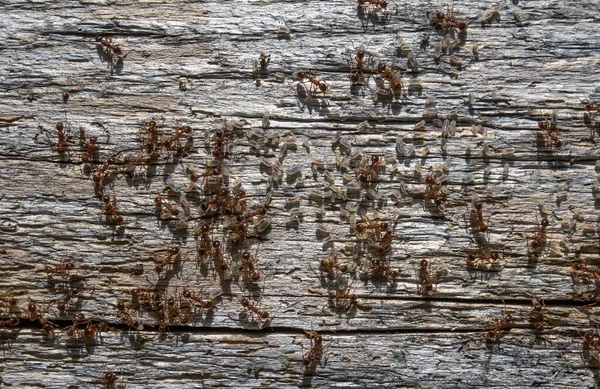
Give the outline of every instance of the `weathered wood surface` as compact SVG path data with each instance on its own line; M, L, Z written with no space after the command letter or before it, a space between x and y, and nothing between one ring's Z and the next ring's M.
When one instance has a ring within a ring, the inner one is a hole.
M456 2L456 16L470 23L465 43L454 52L464 63L460 69L450 66L448 51L434 62L434 45L443 38L429 27L427 13L446 5L416 2L373 15L358 12L354 0L318 2L211 2L175 4L140 3L3 3L0 24L0 134L1 288L18 297L20 315L25 318L28 299L48 303L58 298L43 268L70 254L83 259L77 273L84 279L83 297L76 307L89 318L117 325L116 300L127 299L132 288L154 288L157 279L151 254L178 242L187 261L158 285L171 293L184 288L224 293L212 316L196 315L187 326L171 325L172 336L156 337L155 316L142 314L144 345L132 343L123 326L92 348L63 335L51 342L24 318L21 329L4 332L2 378L15 387L99 387L102 373L113 369L127 387L320 387L551 386L598 387L598 365L582 344L582 332L596 327L596 309L573 299L572 263L583 260L594 267L600 265L600 218L593 192L598 174L598 125L584 116L583 106L598 96L599 37L598 2ZM209 157L203 135L220 127L223 119L244 124L237 133L227 165L231 182L240 177L250 201L261 201L271 184L270 231L250 246L260 259L262 307L271 312L270 329L256 331L262 324L242 320L240 300L248 288L239 280L222 286L213 270L197 267L193 227L203 214L194 201L187 234L157 217L154 198L170 182L187 186L186 165L201 169ZM194 128L193 150L180 158L138 169L136 177L120 174L105 192L116 197L127 221L123 228L109 225L91 179L76 152L61 156L51 150L56 138L40 134L40 127L50 131L65 117L72 132L81 127L100 138L102 156L139 150L139 128L153 118L170 126L179 121ZM364 190L346 200L317 199L313 191L325 191L323 169L312 172L310 158L321 158L339 186L344 185L332 142L338 133L354 150L387 158L376 186L377 200L369 199ZM353 256L349 247L358 241L342 209L361 210L397 221L389 265L401 273L394 283L365 276L365 256ZM419 69L402 74L407 97L376 102L376 77L368 76L366 87L350 89L350 60L362 44L376 60L406 68L406 56L397 56L398 37L411 47ZM358 296L358 307L348 312L335 312L327 295L336 284L319 273L319 264L333 245L355 270L344 278ZM271 180L259 157L274 161L284 144L254 150L244 132L261 128L265 114L270 117L270 130L295 137L296 146L284 152L282 181ZM437 117L443 120L456 108L457 130L442 151L440 130L429 120L425 132L412 129L422 119L427 97L437 100ZM447 198L441 211L423 198L428 168L448 165ZM301 344L309 344L302 331L323 331L327 350L314 374L303 374ZM466 269L466 256L481 244L502 254L502 271L484 272ZM313 68L331 87L331 97L308 99L292 75ZM418 265L423 258L448 272L436 283L437 294L427 299L418 294ZM563 147L559 150L535 140L539 120L556 108ZM112 33L127 53L122 65L107 66L93 38ZM483 329L502 314L503 300L516 321L498 345L486 343ZM542 254L532 261L527 248L541 221L539 201L544 200L550 224ZM549 327L537 333L528 319L532 295L546 300ZM469 216L474 195L485 201L484 215L490 215L488 234L475 233ZM252 72L252 63L263 50L272 54L265 72ZM290 223L287 199L300 197L299 223ZM74 318L74 309L62 315L52 306L49 316L65 327ZM396 154L396 137L417 150L411 158ZM499 9L501 19L483 27L481 19L489 8ZM277 32L284 23L292 30L289 39ZM318 225L331 229L330 239L317 232ZM300 166L302 182L287 174ZM430 34L429 46L419 46L424 33ZM515 10L524 18L521 26L513 20ZM64 91L71 93L67 104L61 100ZM472 133L472 125L482 125L482 132ZM257 379L250 370L260 368ZM183 79L188 90L178 88Z

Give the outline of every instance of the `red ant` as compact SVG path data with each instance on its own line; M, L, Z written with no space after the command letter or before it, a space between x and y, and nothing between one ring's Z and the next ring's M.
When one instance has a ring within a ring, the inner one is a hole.
M181 294L181 296L182 296L187 299L192 301L202 309L211 310L214 308L214 304L212 300L204 299L203 299L196 295L196 294L193 290L185 288Z
M255 316L259 322L263 323L267 323L270 321L271 317L270 313L263 309L259 308L258 301L256 301L250 296L248 297L243 297L240 302L244 310L243 311L246 315L251 317L254 321Z
M597 336L594 335L594 331L586 331L583 335L584 346L591 350L591 356L600 364L600 338L596 341Z
M403 88L403 84L400 79L398 79L391 68L380 62L377 67L378 72L382 75L384 79L386 79L389 85L389 89L397 96L401 95Z
M141 326L140 322L138 320L134 320L129 311L129 307L124 304L126 303L122 300L118 300L117 305L117 313L118 319L128 325L129 327L138 331L140 330ZM132 293L133 295L133 290Z
M246 278L254 282L259 281L260 279L260 273L258 267L258 259L256 256L252 256L248 251L244 251L241 256L241 263L239 267L239 271L243 272Z
M77 337L80 331L79 325L82 324L90 322L85 320L85 315L82 313L78 313L73 320L72 324L68 327L65 328L65 331L68 336L73 340Z
M355 232L360 235L367 234L371 233L378 238L381 238L382 231L385 232L389 231L390 227L389 222L385 221L381 221L371 220L368 216L364 216L364 221L358 222L352 227Z
M323 81L316 78L316 71L309 71L305 72L300 72L296 73L296 79L301 82L304 82L305 78L311 85L310 90L310 94L313 95L317 94L317 90L324 94L323 95L325 98L329 90L329 87L327 83Z
M498 318L494 319L495 323L493 325L486 327L487 332L485 336L487 342L491 342L498 343L503 335L502 329L509 329L512 325L513 317L506 309L505 305L503 311L503 315L499 320Z
M112 179L113 175L117 173L117 169L114 165L115 161L116 162L114 157L107 158L99 165L92 165L92 180L94 183L98 192L102 193L107 180Z
M461 32L465 32L469 26L465 22L459 21L454 17L454 11L453 7L447 6L447 13L445 14L438 10L436 10L430 22L431 25L436 28L441 29L446 33L451 28L458 28Z
M58 327L57 325L47 319L43 314L48 312L38 308L36 302L30 299L28 306L28 319L31 321L38 321L42 328L42 334L47 337L54 338L54 329Z
M578 276L586 280L597 279L600 275L600 268L589 266L584 261L575 263L570 267L574 270L571 274L574 281Z
M114 331L114 329L104 322L102 322L96 325L90 319L83 331L83 338L86 343L91 344L95 344L99 336L102 340L102 332Z
M399 276L399 272L396 270L392 270L389 266L385 261L381 259L375 260L371 257L370 259L372 266L371 273L372 277L377 278L381 277L387 279L392 278L390 279L394 280Z
M123 57L123 52L119 44L114 43L115 38L111 37L104 37L98 36L95 41L104 48L103 52L106 57L112 60L115 55L118 57L118 61L122 61Z
M351 75L350 77L352 85L364 85L365 81L364 72L372 72L373 70L365 64L365 57L366 53L365 49L361 46L357 50L356 54L351 62Z
M228 148L230 141L229 137L225 130L229 129L228 128L225 122L220 129L216 130L210 140L211 142L212 153L213 157L220 159L225 158L229 152Z
M79 137L80 151L83 153L81 157L81 161L85 163L90 163L97 160L98 154L100 149L100 145L98 143L98 137L95 136L87 138L84 127L79 127ZM106 132L106 129L103 130Z
M207 178L211 178L218 179L223 173L223 169L219 166L211 166L213 167L205 166L205 173L198 173L190 167L186 167L185 171L189 178L192 183L186 191L187 192L194 190L195 184L198 180L202 179L201 186L205 183Z
M600 116L600 106L594 99L593 102L589 104L585 105L584 109L593 120L599 116Z
M108 215L108 220L110 224L120 225L124 224L124 218L120 215L120 211L118 210L117 205L116 197L114 195L111 200L110 196L103 196L103 200L105 207L105 214Z
M174 129L174 134L163 141L162 144L167 150L171 151L175 151L177 155L181 155L184 150L184 146L181 142L181 139L186 139L191 134L193 130L190 126L184 126L177 124Z
M1 295L0 296L0 302L3 306L8 307L9 310L15 309L17 308L18 300L14 297L12 296L12 292L8 291Z
M156 263L155 270L157 273L161 273L165 267L168 267L170 263L176 263L181 261L181 249L179 245L176 245L167 249L166 248L167 253L166 257L160 258L159 259L155 252L154 257Z
M435 295L436 291L433 284L436 280L436 277L431 275L431 263L424 259L420 263L420 267L418 273L420 286L419 284L419 288L418 288L422 296L430 296Z
M562 147L562 143L559 139L559 131L555 123L550 123L545 116L543 121L538 122L538 126L540 130L544 131L544 138L552 143L556 149L560 149ZM557 113L553 112L553 117L555 117Z
M216 269L220 279L223 281L231 280L232 276L230 266L226 259L224 254L221 249L222 247L220 241L214 240L216 241L212 241L212 252L211 252Z
M18 318L11 318L7 319L0 319L0 330L1 328L10 327L14 327L19 325L20 323L20 319Z
M102 386L106 389L115 389L116 387L117 376L116 375L113 371L109 371L102 374Z
M479 229L480 232L486 232L488 228L488 225L484 222L483 217L483 204L485 204L481 201L475 201L474 204L473 203L476 212L476 216Z
M377 179L379 174L378 171L382 164L382 161L380 157L376 155L374 155L369 158L368 156L363 157L361 161L355 169L356 179L364 186L372 182Z
M532 303L533 305L530 311L530 321L533 322L534 328L540 331L548 327L547 320L544 316L544 312L546 311L546 306L543 300L540 300L536 298L532 298Z
M427 188L424 198L428 200L433 200L435 205L439 208L441 207L443 198L445 196L441 189L442 183L440 178L437 174L431 173L427 174L424 181Z
M74 144L70 141L71 137L65 131L65 124L62 122L57 122L55 129L55 134L57 138L56 144L52 147L53 151L58 152L56 153L62 154L69 151L70 147Z
M467 268L474 269L478 269L484 271L497 271L501 270L500 259L500 255L496 252L490 252L486 251L482 248L478 253L469 253L467 257Z
M352 289L348 285L344 290L336 289L335 292L329 292L329 300L334 304L335 308L339 311L349 312L352 308L358 304L357 300L358 298L356 294L350 293Z
M549 224L549 222L547 218L543 218L540 223L540 230L532 237L532 241L530 245L530 249L532 253L536 253L539 249L543 247L545 239L546 231L547 228Z
M71 300L81 299L81 292L80 288L70 285L68 286L64 286L60 288L60 293L62 293L63 297L57 301L57 309L62 312L66 310Z
M310 331L305 331L306 335L308 335L310 343L310 348L303 356L302 364L305 371L314 369L321 359L323 355L323 338L316 331L312 330ZM300 345L304 351L304 346L300 344Z
M326 259L321 260L320 263L319 270L322 274L326 274L330 278L336 277L340 273L344 273L348 270L348 266L345 264L339 264L337 258L338 258L337 253L333 248L329 253Z
M154 202L156 207L160 213L160 219L168 219L169 217L173 217L177 218L180 214L180 210L176 207L169 203L166 199L159 195L154 198Z
M365 8L371 8L375 11L380 11L384 12L387 10L388 2L384 0L358 0L358 6Z
M212 255L213 251L213 243L211 238L209 235L211 231L211 224L207 223L202 223L195 228L196 242L196 249L199 260L203 261L208 257Z
M77 261L78 262L81 260L68 257L64 257L60 259L59 264L53 267L49 265L45 265L45 270L49 277L56 275L64 279L65 280L69 278L70 276L69 272L75 269Z

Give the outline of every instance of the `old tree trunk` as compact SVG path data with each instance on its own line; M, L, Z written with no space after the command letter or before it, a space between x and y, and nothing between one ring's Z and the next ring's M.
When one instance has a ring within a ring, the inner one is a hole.
M596 267L600 265L598 136L597 112L600 28L597 1L455 1L453 11L440 1L382 2L331 1L38 2L14 0L0 4L0 170L1 374L4 386L56 388L325 387L453 387L598 386L598 376Z

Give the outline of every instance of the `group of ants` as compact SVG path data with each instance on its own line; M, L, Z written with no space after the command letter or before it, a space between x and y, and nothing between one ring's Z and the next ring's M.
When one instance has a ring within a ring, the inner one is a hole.
M227 123L207 137L206 142L212 157L201 172L186 168L191 185L183 190L172 185L154 199L157 217L177 229L187 229L190 216L190 204L186 197L195 192L199 199L204 221L195 226L196 251L200 264L206 266L212 262L221 282L240 279L248 286L261 281L257 255L252 255L249 248L251 240L257 238L269 228L268 209L269 198L262 203L250 204L240 183L230 189L226 184L229 178L223 162L228 155L236 125ZM181 158L192 150L192 127L178 124L168 128L151 119L140 131L140 150L136 153L116 153L100 158L101 143L97 136L88 136L84 128L80 127L78 140L71 134L66 121L57 123L53 131L39 130L52 138L52 150L62 159L69 158L77 146L84 172L91 177L96 194L100 198L107 224L122 229L127 223L114 195L108 195L106 190L120 174L134 176L139 168L160 162ZM141 311L152 312L160 332L167 331L173 322L185 325L197 314L211 315L221 295L208 296L187 287L172 294L158 288L136 288L131 290L131 301L119 299L115 307L118 320L139 335L143 326L134 314ZM393 222L364 217L352 225L352 230L371 254L371 274L372 278L395 279L399 274L382 258L391 250L392 240L395 236ZM81 304L84 278L77 273L79 259L64 256L56 266L45 266L49 283L62 297L53 301L61 316ZM350 78L353 86L364 82L366 73L378 73L388 84L389 91L396 95L402 94L403 85L392 68L380 62L375 68L366 62L366 50L360 48L354 58ZM79 338L88 344L96 344L102 333L118 331L114 326L88 319L79 312L64 332L73 341ZM181 266L183 260L181 246L175 245L155 252L152 257L159 280L171 277ZM31 299L27 306L27 319L39 323L45 338L54 339L58 325L48 319L49 304L41 305ZM272 316L251 293L240 299L242 311L239 317L268 326ZM356 181L364 188L377 180L382 161L379 156L369 156L360 161L354 168ZM0 297L0 329L19 326L21 318L17 299L8 292ZM305 331L310 343L301 361L305 371L313 371L324 355L323 337L313 330ZM433 171L424 178L425 198L440 208L444 200L443 176ZM436 293L434 285L443 272L432 272L428 261L423 259L418 270L419 293L428 298ZM500 259L498 253L482 250L467 255L467 268L492 271ZM357 305L357 297L349 286L330 292L329 299L338 311L348 312ZM319 270L323 277L334 279L348 271L348 265L339 262L337 253L333 249L326 258L320 261ZM485 339L490 342L499 342L504 332L513 325L513 316L505 308L502 315L486 328ZM456 20L450 7L447 13L436 11L430 23L437 29L465 31L468 25ZM310 84L310 95L327 94L330 86L318 78L313 70L296 73L296 79ZM112 37L98 37L96 41L106 58L117 62L123 60L123 50ZM547 327L545 301L534 298L529 317L535 329L540 331ZM600 269L579 262L572 266L574 281L598 281ZM554 114L552 121L544 120L538 123L546 138L559 150L562 146ZM471 221L482 234L489 230L483 214L483 201L474 201ZM537 253L543 246L549 219L543 218L537 233L532 238L528 249ZM600 338L590 330L583 335L584 343L600 364ZM385 11L388 3L380 0L359 0L359 5L374 12ZM101 381L105 389L115 388L116 374L109 370L103 374ZM585 110L592 119L600 118L600 107L595 101L585 106ZM220 219L227 239L214 239L215 219ZM585 297L593 304L600 302L600 292L597 288ZM261 54L261 67L268 65L268 55ZM236 260L228 259L227 252L236 254ZM66 91L62 96L65 103L70 99ZM169 197L179 197L179 202L170 201ZM109 132L103 127L103 135Z

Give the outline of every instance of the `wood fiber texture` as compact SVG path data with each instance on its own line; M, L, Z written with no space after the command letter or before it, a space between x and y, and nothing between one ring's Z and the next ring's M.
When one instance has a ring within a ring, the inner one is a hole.
M120 1L42 2L16 0L0 4L0 297L15 296L17 308L0 301L2 319L21 318L17 327L2 321L0 369L4 387L81 388L345 387L358 388L439 387L599 387L598 353L582 340L585 331L595 331L600 319L586 294L596 289L596 277L574 273L573 264L600 267L600 123L583 108L600 97L600 24L599 1L454 1L454 17L468 23L466 34L436 30L429 22L437 10L447 14L449 4L433 1L389 2L386 11L352 1ZM228 189L240 179L250 204L268 203L269 228L235 247L230 243L224 217L203 213L201 204L209 198L208 184L188 193L187 166L202 172L212 158L213 135L223 126L231 136L224 164ZM140 149L140 131L153 120L164 129L179 125L192 127L191 141L183 154L159 158L129 174L120 169L99 189L90 174L110 156L135 155ZM174 320L161 332L155 311L131 312L144 327L134 331L118 316L117 301L130 302L134 287L175 295L187 288L215 298L213 311L198 310L185 325ZM212 261L198 261L196 226L212 221L211 239L220 241L233 276L224 280ZM61 258L76 258L79 295L63 314L56 307L64 282L44 270L59 265ZM393 231L390 246L379 256L355 230L366 215L376 223L388 222ZM364 48L367 67L385 63L404 84L396 97L380 71L365 71L363 85L350 86L358 48ZM190 204L186 228L159 214L154 199L159 194L173 204L186 197ZM74 335L66 331L79 312L95 324L106 322L115 329L90 342L82 340L83 319ZM382 165L364 186L354 168L339 169L340 160L361 162L360 151L366 162L377 156ZM99 157L91 163L81 163L79 128L100 141ZM238 269L243 250L258 258L260 281L245 283ZM332 249L349 269L338 277L330 277L319 270ZM425 178L440 173L445 194L439 208L429 197ZM310 368L303 367L313 329L323 336L323 349ZM183 259L157 276L156 261L177 244ZM501 256L491 268L467 266L468 255L483 251ZM297 72L313 72L330 87L326 95L312 92L311 82L296 80ZM95 37L113 37L123 51L122 61L104 54ZM555 109L561 148L544 136L537 122L550 121ZM530 319L533 298L544 301L547 324L539 331ZM124 225L111 224L101 196L115 197ZM37 319L27 319L30 300L57 326L50 334ZM509 312L513 318L497 342L486 341L486 333ZM250 296L259 301L257 309L271 313L267 321L243 311L242 301ZM426 294L418 272L422 260L429 261L434 290ZM337 290L356 295L357 303L339 310L331 297ZM70 137L67 153L57 150L56 124L61 121ZM488 231L480 232L473 201L481 200ZM398 272L395 278L373 274L376 260ZM440 123L456 120L456 133L443 138ZM268 66L255 65L262 51L270 54ZM107 371L116 373L116 384L101 382ZM436 60L434 46L450 44ZM539 251L531 248L537 235L542 243ZM544 217L549 223L544 235L539 233ZM278 133L278 141L264 141Z

